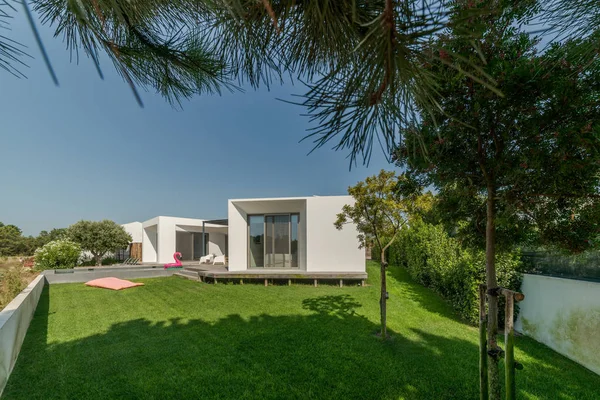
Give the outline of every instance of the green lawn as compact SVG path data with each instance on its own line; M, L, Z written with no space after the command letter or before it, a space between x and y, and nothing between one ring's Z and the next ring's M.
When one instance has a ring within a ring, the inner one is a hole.
M44 291L13 374L4 393L5 399L104 399L123 398L156 399L206 398L239 399L473 399L478 398L478 353L476 329L459 321L445 303L429 290L411 281L403 269L390 267L389 326L393 340L383 343L373 334L378 328L378 274L376 265L369 265L370 287L282 286L204 284L176 278L142 279L146 286L118 292L86 287L82 284L54 285ZM525 368L517 372L518 398L571 399L600 399L600 377L532 340L518 337L517 359Z

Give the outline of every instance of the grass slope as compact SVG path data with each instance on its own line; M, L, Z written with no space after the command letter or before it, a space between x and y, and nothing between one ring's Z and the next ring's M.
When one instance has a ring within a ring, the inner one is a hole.
M478 360L477 331L457 319L447 305L429 290L413 282L402 269L391 267L389 281L390 294L388 322L393 339L383 344L374 334L378 327L378 272L376 264L368 264L371 287L356 287L312 286L208 285L176 278L141 279L146 286L118 292L85 287L81 284L54 285L45 289L28 333L16 367L4 393L5 399L107 399L111 398L156 399L204 398L223 399L478 399ZM600 377L530 339L518 338L517 360L524 364L524 371L517 371L518 397L528 399L600 399Z

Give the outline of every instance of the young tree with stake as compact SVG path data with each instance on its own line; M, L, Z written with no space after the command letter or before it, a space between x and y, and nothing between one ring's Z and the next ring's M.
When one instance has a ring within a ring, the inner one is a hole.
M381 335L383 339L387 338L386 313L387 290L386 285L386 270L387 266L386 251L397 238L400 231L407 223L411 196L414 192L414 188L407 177L403 175L398 176L393 172L381 170L378 175L368 177L365 181L348 188L348 192L355 200L354 204L344 206L335 223L336 228L341 230L345 224L350 222L355 224L359 233L358 237L361 248L374 243L380 251L381 281L380 310L381 324ZM407 193L410 192L408 196L404 196L400 193Z
M473 44L451 33L436 46L448 49L442 62L423 65L428 70L443 77L438 90L440 112L433 114L424 113L421 121L403 132L405 141L394 153L399 166L422 178L424 184L433 185L438 191L439 203L448 219L466 222L458 231L485 248L488 316L487 325L487 384L482 380L482 389L489 387L489 398L499 400L501 393L498 363L502 351L497 344L498 322L498 293L495 262L497 247L519 241L523 232L530 232L542 244L558 246L576 252L590 248L599 232L600 200L600 85L597 77L600 70L600 59L597 54L584 51L587 43L571 42L553 46L541 55L536 48L537 41L518 28L518 10L507 9L499 15L477 22L485 25L485 32L478 44L478 51L473 51ZM469 59L482 58L487 62L483 71L495 79L502 96L497 95L468 77L456 75L456 64Z

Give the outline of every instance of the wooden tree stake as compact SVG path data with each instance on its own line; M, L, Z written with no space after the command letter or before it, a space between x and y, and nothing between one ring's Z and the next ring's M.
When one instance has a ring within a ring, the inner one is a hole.
M480 378L480 400L488 400L489 395L488 392L488 379L487 356L488 358L487 349L487 342L486 331L487 327L486 308L486 293L487 287L483 284L479 284L479 342L480 358L479 362Z
M506 400L516 400L516 390L515 373L516 363L514 357L514 301L521 301L525 298L523 294L505 289L501 289L501 293L505 296L506 300L505 313L505 383Z

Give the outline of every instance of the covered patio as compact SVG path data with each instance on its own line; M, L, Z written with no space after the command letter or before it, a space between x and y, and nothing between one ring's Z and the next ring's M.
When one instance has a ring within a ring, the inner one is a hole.
M210 253L219 256L228 256L228 228L226 219L209 220L186 218L180 218L159 216L143 223L143 256L144 264L160 263L160 264L173 262L174 253L179 252L182 256L181 261L187 265L198 264L199 258Z

